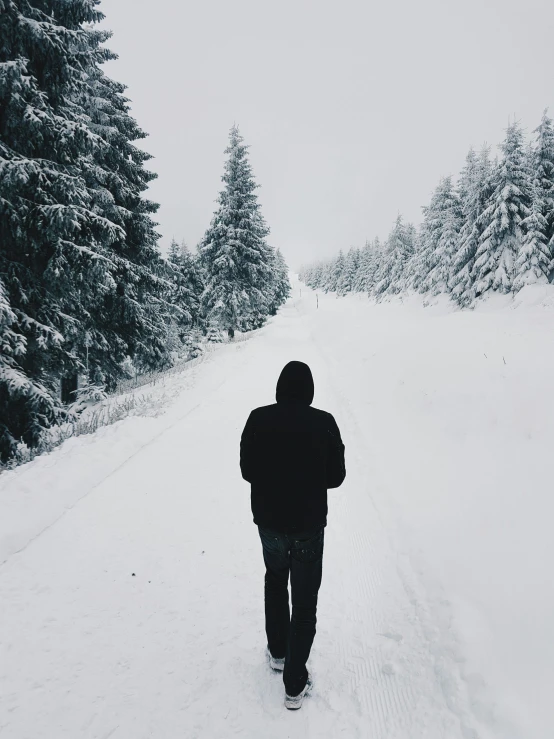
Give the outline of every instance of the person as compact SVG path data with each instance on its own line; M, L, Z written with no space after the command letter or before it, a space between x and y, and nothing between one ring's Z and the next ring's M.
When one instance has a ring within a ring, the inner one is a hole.
M251 506L254 522L258 527L266 570L264 578L265 623L269 664L275 670L282 670L285 690L285 707L297 710L314 685L306 666L316 631L316 615L318 594L322 578L324 531L327 521L327 490L341 485L346 476L345 449L338 426L332 414L311 406L314 394L313 376L308 365L299 361L291 361L285 365L277 381L275 403L251 410L240 439L240 465L242 477L251 484ZM290 572L292 616L290 616L288 582Z

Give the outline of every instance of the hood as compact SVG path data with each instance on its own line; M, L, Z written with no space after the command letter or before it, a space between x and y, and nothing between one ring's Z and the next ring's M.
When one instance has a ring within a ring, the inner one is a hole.
M312 373L308 365L299 361L290 361L282 370L277 383L276 392L276 399L277 403L288 402L311 405L314 394L314 386Z

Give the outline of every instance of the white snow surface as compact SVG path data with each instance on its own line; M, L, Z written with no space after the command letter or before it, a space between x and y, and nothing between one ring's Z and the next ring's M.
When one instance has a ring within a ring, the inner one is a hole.
M294 280L293 295L270 322L246 341L222 345L168 385L162 414L125 419L90 436L70 439L54 451L0 477L0 737L8 739L219 739L230 737L313 739L545 739L554 735L550 697L554 683L553 503L550 464L554 439L554 295L551 287L525 288L514 302L494 298L474 311L457 311L441 298L425 309L417 297L376 305L363 297L318 294ZM314 405L334 413L346 447L347 478L341 487L330 492L316 637L308 665L314 677L314 691L297 713L285 710L282 674L271 672L266 661L263 616L263 564L260 540L250 512L249 487L239 473L239 437L251 408L274 402L275 385L282 366L293 358L308 362L315 378Z

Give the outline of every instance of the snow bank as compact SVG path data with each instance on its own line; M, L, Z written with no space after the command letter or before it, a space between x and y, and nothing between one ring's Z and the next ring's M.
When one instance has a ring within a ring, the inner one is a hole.
M0 476L0 564L25 546L123 464L197 405L218 379L222 365L232 367L241 344L253 336L254 332L237 335L237 341L227 344L209 346L205 355L189 363L178 373L171 372L154 379L150 385L145 385L115 397L110 396L102 405L124 403L129 396L135 396L137 403L129 417L110 425L101 427L93 434L69 438L52 451L14 469L3 472ZM85 411L85 416L95 412L95 406Z

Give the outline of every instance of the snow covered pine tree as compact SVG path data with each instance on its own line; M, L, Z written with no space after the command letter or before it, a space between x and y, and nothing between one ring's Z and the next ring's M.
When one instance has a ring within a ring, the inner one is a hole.
M211 326L215 322L232 337L235 330L250 330L261 326L266 318L284 298L286 291L283 261L276 261L272 249L265 241L269 231L262 216L256 193L257 188L247 156L247 148L237 127L232 126L229 145L224 152L228 155L222 179L225 185L218 198L219 205L199 246L199 257L206 274L206 285L201 300L202 312ZM280 286L278 295L275 282Z
M165 334L167 308L163 296L168 291L156 243L158 237L149 214L158 207L140 196L153 176L142 168L149 155L133 146L130 141L144 136L129 114L123 86L106 78L98 65L114 56L101 45L111 34L91 27L104 18L95 8L96 0L83 0L15 3L0 0L0 245L0 268L8 310L4 312L3 330L17 336L17 351L12 351L10 381L2 374L2 459L12 455L20 441L36 448L44 429L62 417L64 411L59 392L64 377L73 388L78 373L108 386L124 373L122 365L128 355L138 364L155 367L167 361ZM19 369L21 383L14 383L14 361Z
M535 131L537 138L536 144L531 153L530 168L532 173L531 192L532 201L530 214L523 222L524 232L523 243L516 264L514 286L515 291L532 282L547 282L554 269L554 133L552 122L545 111L540 125Z
M516 262L525 232L524 221L530 215L531 195L529 176L523 145L523 135L518 123L513 123L508 127L505 141L501 146L503 154L502 160L492 174L494 187L488 206L479 218L479 224L483 228L476 253L474 266L475 294L482 295L491 289L505 294L512 289Z

